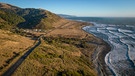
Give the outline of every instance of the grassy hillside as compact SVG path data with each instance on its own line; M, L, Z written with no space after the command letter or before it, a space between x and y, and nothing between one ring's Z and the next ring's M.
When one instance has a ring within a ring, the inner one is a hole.
M17 59L18 58L22 55L22 53L26 52L29 47L33 45L34 41L35 40L28 39L30 38L23 37L19 35L17 35L9 31L1 30L0 28L0 76L1 76L1 74L9 68Z
M92 62L89 58L92 53L95 49L95 45L93 44L89 44L85 41L89 41L89 39L85 40L87 39L80 40L82 39L69 38L65 38L59 37L61 38L48 37L44 37L40 46L33 51L29 56L17 70L13 75L14 76L33 76L96 76ZM86 52L83 51L87 51L87 55Z
M18 24L25 21L22 17L12 12L6 12L2 10L0 10L0 29L10 29L14 27Z
M93 35L88 35L88 34L81 30L81 25L84 25L85 23L73 21L63 21L63 25L59 25L59 28L55 29L44 36L42 40L41 45L35 49L14 73L13 76L35 76L97 76L97 73L95 72L95 68L92 61L92 55L95 50L97 46L96 41L99 41L92 36Z
M59 23L57 22L61 21L62 18L53 13L49 12L50 11L45 11L46 17L42 19L41 19L40 23L35 27L37 28L41 28L50 29L55 27L56 26L55 23ZM64 20L64 19L63 18L63 20Z
M31 29L35 28L42 29L49 29L53 28L54 25L55 27L54 23L56 23L60 20L62 19L62 18L53 13L50 12L46 10L41 9L29 8L25 8L25 9L14 6L8 4L0 3L0 11L5 13L0 13L0 21L5 20L3 21L7 21L5 23L1 23L1 28L6 27L13 26L13 25L18 27L20 28Z

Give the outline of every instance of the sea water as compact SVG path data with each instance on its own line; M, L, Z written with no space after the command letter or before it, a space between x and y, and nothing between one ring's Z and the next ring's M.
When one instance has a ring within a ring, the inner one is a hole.
M83 28L85 31L90 33L96 36L97 37L101 38L109 44L111 45L111 50L105 57L105 62L110 69L112 70L113 74L115 74L117 76L134 76L135 74L135 26L135 22L131 22L135 20L135 19L133 20L128 18L127 20L128 20L127 22L125 21L122 22L124 23L119 23L123 21L121 20L120 21L120 22L116 20L117 21L113 20L115 21L112 20L112 22L110 21L105 22L106 19L103 20L103 22L102 22L102 18L100 18L100 22L98 19L94 18L94 21L96 22L92 22L95 25L93 26L87 26ZM79 20L88 21L86 22L91 22L91 20L93 20L87 17L86 19L81 17L79 18L71 18L77 20L77 19ZM126 20L125 18L124 20ZM108 23L109 22L111 23Z

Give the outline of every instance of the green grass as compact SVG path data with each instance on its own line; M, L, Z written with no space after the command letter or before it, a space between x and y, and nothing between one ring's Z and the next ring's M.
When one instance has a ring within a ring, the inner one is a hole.
M81 44L86 42L86 40L77 39L61 38L60 38L47 37L43 38L41 45L34 50L22 64L13 75L14 76L33 76L95 76L96 74L93 67L92 63L89 59L89 58L85 56L81 50L87 49L92 50L90 51L94 50L94 46L84 47L80 46ZM89 47L93 47L90 49L89 48Z

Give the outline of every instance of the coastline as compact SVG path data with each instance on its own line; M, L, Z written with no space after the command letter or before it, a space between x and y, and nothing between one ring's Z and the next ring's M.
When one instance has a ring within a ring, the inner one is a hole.
M104 76L113 75L111 71L110 71L108 66L106 65L105 61L105 57L107 53L111 51L111 46L106 42L102 39L97 37L90 33L89 33L82 28L85 27L88 25L93 26L93 24L91 23L78 21L70 20L71 22L68 22L68 24L66 24L61 27L61 26L48 34L46 35L48 36L52 36L57 37L58 35L62 37L67 37L68 39L68 37L72 38L76 38L85 39L89 38L89 37L93 39L90 39L90 44L94 44L96 47L94 52L93 50L93 52L90 57L91 57L90 59L92 60L89 60L93 63L95 70L96 73L97 71L97 75L100 76ZM77 23L77 25L73 23L72 24L72 21L76 23ZM63 34L63 31L67 31L65 32Z
M98 71L99 76L105 76L112 75L112 72L110 71L108 66L106 65L105 60L105 56L107 55L111 48L110 45L103 41L105 44L102 45L98 45L96 50L94 54L95 55L93 63L97 64L96 65L96 68Z
M55 27L57 28L53 30L44 35L47 38L51 39L51 37L54 38L54 39L56 43L51 44L45 43L43 43L41 47L45 46L48 48L43 50L46 50L50 47L47 46L52 46L54 50L50 49L48 51L52 50L53 51L55 52L58 51L58 55L64 55L66 57L62 59L61 56L59 57L61 58L57 57L61 60L60 62L61 66L64 65L65 65L65 61L68 63L66 64L73 65L69 63L71 62L70 61L73 63L75 62L76 63L72 66L74 67L69 68L71 66L67 67L70 69L69 71L67 70L66 72L72 71L71 68L78 67L78 71L77 69L72 70L74 71L72 72L76 71L77 72L82 69L86 75L82 75L85 76L88 74L88 76L90 75L97 76L106 76L111 75L108 68L105 63L104 58L108 52L109 52L111 48L110 47L106 42L99 38L81 29L87 25L93 25L90 23L85 22L71 21L66 21L61 24L62 25ZM41 69L45 68L49 69L47 68L49 67L40 67L35 65L43 65L44 64L37 63L33 63L33 61L29 61L32 60L28 57L30 60L26 61L24 61L24 65L23 63L14 74L16 76L18 76L20 74L24 75L28 72L23 71L25 72L21 71L27 69L31 70L30 69L37 67L40 68L41 70L36 73L37 75L44 70ZM75 42L74 47L68 47L72 45L67 43L66 44L62 42L59 48L59 46L56 46L60 44L57 44L58 39L63 41L62 38L63 38L65 42L66 39L73 39L73 42ZM35 52L32 53L30 57L32 57L36 55L36 54L40 54L41 57L39 58L45 59L47 59L43 57L45 56L42 57L42 53L46 53L46 51L43 51L41 48L39 52L39 50ZM60 48L63 46L65 46L72 49L67 49L63 50L57 49ZM47 66L52 66L52 67L50 68L58 68L57 66L53 66L53 64L50 65L43 63ZM77 58L77 59L73 60L67 59L67 60L65 59L69 57L70 56L74 58L72 59L76 58ZM30 63L35 66L33 67L32 67L29 69L28 65L30 66L29 63ZM55 54L53 59L52 56L48 61L52 59L56 60ZM70 55L64 54L62 53L67 51L69 54ZM59 69L57 69L58 73L60 72L65 73L65 71L59 71ZM34 57L34 61L37 61L38 58L36 57ZM64 69L68 69L64 67L66 66L61 67ZM75 61L77 60L78 59L79 59L79 62L77 61L77 63ZM84 65L80 65L80 64L84 63L82 64ZM54 49L54 47L55 47L57 48ZM54 73L54 71L51 72ZM32 71L30 74L32 73L33 75ZM59 39L60 37L61 39ZM38 47L37 49L39 49ZM81 58L81 62L80 60ZM39 62L41 62L40 60ZM82 72L81 74L83 74ZM82 45L83 44L85 45ZM71 51L72 50L74 51ZM50 56L50 53L49 54ZM48 54L47 55L48 57ZM79 63L79 66L78 64ZM109 71L106 71L107 70Z
M133 30L135 27L131 25L132 26L122 25L111 25L105 24L95 23L95 26L87 26L82 29L87 31L86 32L93 34L94 36L99 38L106 42L106 47L104 51L104 49L102 50L102 45L100 49L100 45L96 50L97 51L94 55L98 56L96 57L94 57L96 66L98 71L102 71L103 70L102 74L103 73L106 72L106 75L120 76L122 75L133 76L135 73L134 58L135 60L134 56L134 41L135 43L134 36L134 30ZM111 52L107 53L107 48L108 50L108 51L111 50L109 51ZM109 47L108 46L110 45L110 49L109 49L108 49ZM100 51L103 51L103 53L101 52ZM101 74L101 72L98 73ZM102 60L105 59L104 61ZM133 46L131 46L132 44ZM104 57L106 58L103 58Z
M94 65L95 65L95 68L99 76L104 76L113 75L113 74L109 68L106 64L105 61L105 57L111 50L111 46L106 42L102 39L97 37L92 34L94 37L100 40L102 42L98 44L97 43L97 47L92 56L92 60ZM91 33L88 32L83 29L82 30L89 34L91 34ZM84 26L81 28L85 27L87 26Z

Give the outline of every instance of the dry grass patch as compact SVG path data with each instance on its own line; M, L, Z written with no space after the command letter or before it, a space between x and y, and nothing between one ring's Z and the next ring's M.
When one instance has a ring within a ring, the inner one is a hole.
M83 26L88 25L92 25L90 23L82 22L73 21L67 20L66 20L62 21L62 22L58 27L58 24L56 28L58 29L55 29L46 35L47 36L59 37L58 36L69 38L78 38L82 39L87 37L85 36L89 35L81 29Z
M0 30L0 62L1 60L0 65L0 74L1 74L6 70L7 70L8 67L13 63L15 59L21 55L21 53L25 52L27 48L33 45L34 41L27 38L23 37L19 35L16 35L8 31L2 30Z

